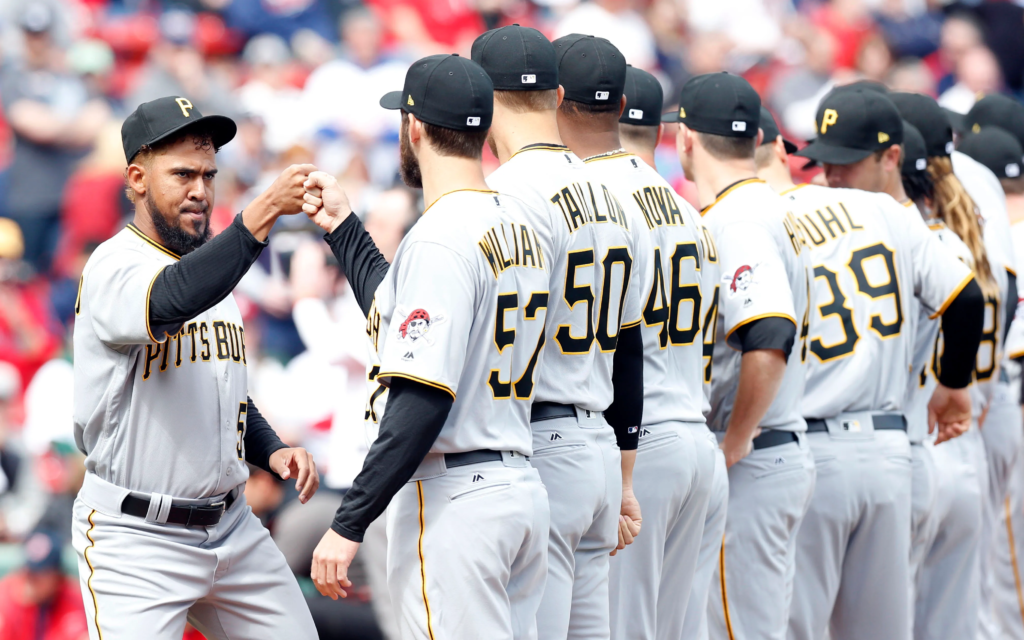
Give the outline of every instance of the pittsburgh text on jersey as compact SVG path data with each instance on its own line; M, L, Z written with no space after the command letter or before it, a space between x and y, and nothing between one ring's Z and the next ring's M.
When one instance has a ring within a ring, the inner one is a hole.
M147 344L142 380L148 380L152 373L166 371L171 361L170 354L174 352L173 362L176 368L186 361L193 363L198 361L207 362L214 358L221 361L229 360L246 366L244 331L243 327L230 322L220 320L212 322L212 327L205 321L195 321L187 323L174 336L169 336L165 342Z

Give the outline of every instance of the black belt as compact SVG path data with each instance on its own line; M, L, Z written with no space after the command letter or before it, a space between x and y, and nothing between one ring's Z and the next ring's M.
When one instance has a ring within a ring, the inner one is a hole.
M879 414L871 416L874 430L898 430L907 431L907 425L905 417L901 414ZM806 421L807 423L807 433L828 431L826 421L821 419L810 419Z
M758 436L753 439L752 443L755 450L764 449L794 442L798 442L798 436L793 432L769 429L766 429Z
M569 405L550 402L534 402L532 406L530 422L535 422L566 417L576 417L576 411L574 405Z
M223 501L208 505L170 506L166 523L188 526L203 527L218 525L223 515L232 505L241 491L230 491ZM121 505L122 513L142 518L147 518L151 501L147 498L142 498L131 495L127 495Z
M456 453L444 454L446 468L451 468L487 462L502 461L502 452L491 450L475 450L473 451Z

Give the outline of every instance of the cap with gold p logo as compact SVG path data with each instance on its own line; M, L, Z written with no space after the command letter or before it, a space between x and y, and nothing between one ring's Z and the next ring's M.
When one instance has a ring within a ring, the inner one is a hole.
M219 148L228 142L235 136L237 128L233 120L227 117L218 115L203 116L188 98L177 96L168 96L141 104L125 120L121 127L122 143L126 159L130 163L143 147L152 147L187 128L194 128L211 136L215 148Z
M192 103L186 98L179 97L174 100L179 106L184 117L189 117L189 111L194 109Z
M809 145L795 154L829 165L846 165L856 163L872 154L896 144L901 144L904 138L903 122L897 107L889 97L873 88L856 85L835 88L823 98L818 107L815 118L817 138Z

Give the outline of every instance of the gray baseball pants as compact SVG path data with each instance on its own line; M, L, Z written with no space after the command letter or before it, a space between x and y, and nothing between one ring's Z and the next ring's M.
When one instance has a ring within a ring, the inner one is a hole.
M536 617L546 571L547 537L549 522L547 495L537 472L524 457L503 452L503 460L446 469L441 455L430 453L410 480L396 495L387 510L388 584L403 640L434 640L452 638L485 638L499 640L534 640L537 636Z
M729 469L729 497L724 540L710 591L708 610L709 636L715 640L782 640L786 634L796 555L797 533L809 505L815 484L815 471L812 455L805 434L798 434L799 441L753 451Z
M531 461L547 489L551 515L548 542L547 579L537 617L538 636L542 640L607 640L610 635L609 604L609 554L617 545L622 486L620 453L611 428L600 413L576 408L577 417L548 419L532 423L534 438L534 454Z
M897 430L873 431L871 412L845 414L828 420L829 432L807 434L818 474L813 498L799 531L796 562L800 569L795 578L789 628L789 640L820 640L829 631L832 640L905 640L909 637L911 609L908 597L911 526L911 497L912 457L906 431ZM843 424L858 424L861 431L845 431Z
M642 533L628 546L611 559L610 578L610 604L611 638L618 640L681 640L685 612L697 566L706 512L712 489L717 443L705 427L706 437L696 437L690 425L679 422L642 426L633 481L634 493L641 506L643 517Z

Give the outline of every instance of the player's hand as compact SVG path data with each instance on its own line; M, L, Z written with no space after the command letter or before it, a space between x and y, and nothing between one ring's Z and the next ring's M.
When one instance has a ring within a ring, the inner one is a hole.
M761 429L757 428L749 438L744 438L736 437L734 432L727 432L720 445L724 453L726 461L727 469L750 454L753 449L753 439L760 435Z
M328 529L314 550L311 571L311 578L320 593L335 600L339 597L346 598L348 594L344 589L353 586L347 575L348 570L359 548L360 543L349 540L338 534L332 529Z
M638 502L631 487L623 487L618 532L618 543L616 549L609 554L615 556L617 551L632 543L640 531L642 522L641 510Z
M933 433L938 426L937 444L961 435L969 429L971 422L971 402L969 393L967 389L953 389L946 387L940 383L936 388L928 405L928 423L929 433Z
M311 220L327 233L333 232L352 212L347 196L333 176L321 171L315 171L308 176L304 184L305 189L303 210Z
M270 468L283 479L296 478L296 489L299 493L299 500L303 505L314 495L319 486L319 478L313 457L303 447L281 449L271 454L269 461Z
M304 197L306 192L305 183L309 175L316 171L316 166L309 164L302 164L288 166L278 177L270 187L259 196L275 216L297 214L303 211Z

